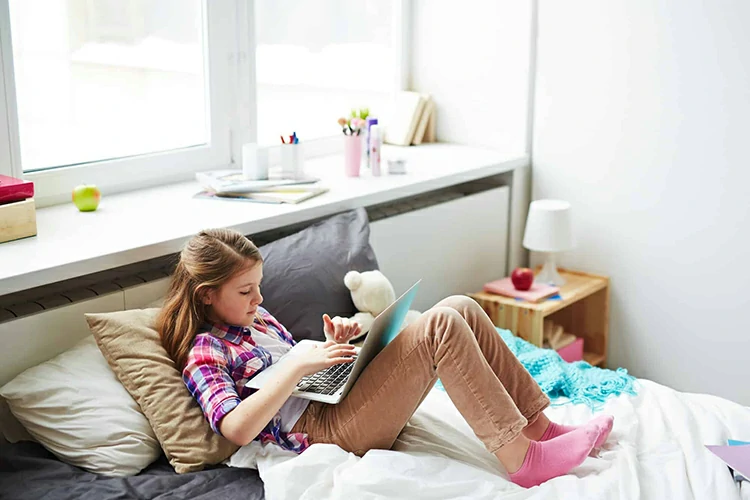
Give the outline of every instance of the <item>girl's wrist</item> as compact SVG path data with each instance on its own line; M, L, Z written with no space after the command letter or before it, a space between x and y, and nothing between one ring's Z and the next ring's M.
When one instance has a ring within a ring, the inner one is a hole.
M294 376L297 381L298 381L307 374L301 361L301 358L297 358L289 361L291 362L288 365L291 372Z

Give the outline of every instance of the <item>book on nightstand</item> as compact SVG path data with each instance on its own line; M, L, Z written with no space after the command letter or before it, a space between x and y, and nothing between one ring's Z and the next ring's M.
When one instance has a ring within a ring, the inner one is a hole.
M510 277L507 277L502 279L486 283L483 288L485 292L491 293L524 300L531 302L537 302L554 295L560 291L559 287L548 285L547 284L534 282L529 290L525 291L517 290L513 284Z

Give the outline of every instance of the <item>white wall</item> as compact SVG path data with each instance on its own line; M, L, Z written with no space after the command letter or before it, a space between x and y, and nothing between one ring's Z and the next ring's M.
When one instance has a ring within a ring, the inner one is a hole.
M750 405L750 315L750 270L742 267L750 255L750 63L750 3L741 1L664 0L659 2L623 0L540 0L533 158L533 198L565 198L574 205L578 248L562 258L564 265L611 275L612 295L610 365L623 365L633 373L686 391L714 393Z
M411 308L420 311L425 311L447 296L461 294L480 289L490 276L504 276L506 272L506 262L509 191L507 187L499 187L420 209L374 221L370 226L370 242L378 259L379 268L391 281L397 296L404 292L418 280L422 281ZM497 231L486 231L486 220L475 214L494 212ZM420 235L417 239L413 236L418 229Z
M432 95L438 108L437 133L439 140L477 146L484 146L511 152L524 152L526 148L526 137L531 5L530 0L414 0L412 44L412 88Z
M527 134L532 0L413 0L411 44L411 89L431 94L437 106L437 140L495 149L511 153L527 153L528 138ZM509 263L513 267L523 264L527 256L520 243L530 195L529 170L522 167L514 175L511 205Z

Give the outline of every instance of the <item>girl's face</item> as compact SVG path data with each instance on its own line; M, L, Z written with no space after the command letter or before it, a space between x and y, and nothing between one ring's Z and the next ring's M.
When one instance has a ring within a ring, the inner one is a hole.
M258 307L262 303L263 298L260 292L260 286L263 276L262 263L252 263L247 267L239 272L217 289L210 289L204 298L204 303L209 305L209 320L218 321L237 326L247 326L251 325Z

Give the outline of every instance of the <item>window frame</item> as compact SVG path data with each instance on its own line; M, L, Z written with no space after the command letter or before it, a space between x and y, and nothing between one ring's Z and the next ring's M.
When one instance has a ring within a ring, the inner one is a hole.
M70 201L72 187L83 183L96 184L104 194L127 191L193 179L195 172L223 168L239 168L242 144L257 141L257 99L255 49L254 0L203 0L207 63L206 67L210 128L209 144L128 157L95 161L28 172L22 170L14 74L9 0L0 0L0 122L0 174L23 178L34 182L37 208ZM397 69L392 91L404 90L410 87L410 31L406 28L411 24L412 0L394 0L392 47ZM307 158L340 153L344 149L340 135L306 141L304 151ZM269 163L277 163L280 146L267 147Z
M2 0L0 7L0 174L20 178L22 174L20 159L20 145L17 122L18 124L14 78L12 48L10 41L10 17L8 0Z

